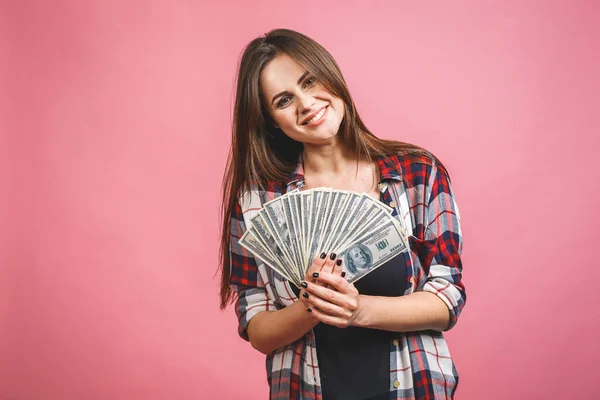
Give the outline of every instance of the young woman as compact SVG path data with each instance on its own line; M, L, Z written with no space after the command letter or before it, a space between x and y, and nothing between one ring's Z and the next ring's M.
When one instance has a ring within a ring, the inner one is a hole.
M452 399L458 382L458 375L442 333L455 325L466 300L461 263L462 239L457 208L446 169L434 156L424 149L406 143L379 139L368 130L360 118L337 63L323 47L303 34L288 29L277 29L250 42L243 53L238 70L231 151L223 184L223 224L221 246L221 308L235 300L235 310L239 320L239 335L267 356L267 373L271 399ZM292 190L326 187L366 193L394 209L394 214L409 228L411 251L389 261L352 285L343 277L341 260L334 254L320 254L311 265L300 290L244 249L238 242L256 211L264 203Z

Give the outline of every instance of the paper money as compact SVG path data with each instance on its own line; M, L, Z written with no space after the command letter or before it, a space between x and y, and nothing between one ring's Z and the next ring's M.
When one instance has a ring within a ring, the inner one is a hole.
M254 254L254 256L268 265L277 272L289 280L295 283L295 277L288 275L284 268L280 265L275 256L271 254L268 248L264 247L261 242L257 238L253 229L249 229L242 236L238 243Z
M392 221L387 221L383 225L368 233L339 253L338 256L343 259L343 268L347 273L347 280L352 283L374 270L396 256L407 250L407 242L404 238L404 233L399 223Z
M316 257L323 252L328 253L335 252L344 261L343 265L348 281L354 282L408 249L408 237L403 224L392 215L393 209L366 194L328 188L320 188L303 191L296 190L281 196L264 204L262 209L253 217L252 224L238 242L260 261L268 265L298 287L305 277L306 272Z

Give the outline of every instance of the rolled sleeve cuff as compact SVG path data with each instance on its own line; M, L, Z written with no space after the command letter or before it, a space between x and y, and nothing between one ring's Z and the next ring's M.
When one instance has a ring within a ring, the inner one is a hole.
M449 324L444 331L447 331L453 328L456 324L461 311L464 306L466 298L463 290L447 280L442 278L433 277L428 279L421 290L428 292L433 293L445 303L449 310L450 316L450 320ZM450 268L442 265L432 265L431 268Z
M266 311L275 311L276 309L275 305L269 297L265 288L263 287L257 287L255 288L251 288L243 289L238 292L238 298L235 305L235 311L239 321L238 330L240 337L249 342L247 331L248 324L252 318L261 312Z

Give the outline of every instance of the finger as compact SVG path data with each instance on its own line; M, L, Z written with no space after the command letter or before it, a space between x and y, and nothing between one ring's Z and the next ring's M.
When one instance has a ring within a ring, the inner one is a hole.
M334 271L335 263L337 257L336 253L330 253L325 262L321 270L321 271L330 273Z
M313 276L313 273L319 271L323 268L323 266L326 261L327 254L323 252L320 256L316 257L313 261L311 265L308 269L305 278L305 280L315 282L315 276Z
M305 308L310 307L314 307L314 304L310 302L309 301L308 299L301 295L300 297L299 295L299 302L300 300L303 304ZM307 292L303 292L303 294L305 293Z
M307 311L311 313L315 318L321 322L334 326L341 328L345 328L349 326L349 320L347 319L332 316L327 314L316 308L308 307Z
M341 258L337 258L335 261L333 270L333 274L335 275L339 275L341 276L343 272L343 268L342 265L343 261ZM345 273L344 274L345 276Z
M345 278L340 275L325 273L327 272L321 272L317 277L317 282L319 283L328 285L330 288L334 289L340 293L345 294L350 294L355 293L356 289L355 289L354 285L350 284Z
M305 296L305 304L309 303L307 307L316 308L322 312L331 316L345 318L343 317L349 318L352 314L351 312L343 308L336 304L327 301L315 295L310 295L305 292L307 296Z
M321 270L321 271L328 272L333 272L335 267L335 264L337 256L336 253L330 253L327 257L326 261ZM322 285L328 287L326 286L328 285L324 284Z
M309 293L309 296L316 296L327 302L335 304L339 306L344 306L350 304L346 297L347 296L336 291L326 287L322 286L324 284L320 284L303 282L302 286L306 290L304 291Z

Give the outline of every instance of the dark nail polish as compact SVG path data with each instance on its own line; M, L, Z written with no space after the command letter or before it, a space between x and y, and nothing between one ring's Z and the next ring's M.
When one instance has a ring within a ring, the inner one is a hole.
M344 271L342 271L341 276L343 279L346 275L346 272Z
M321 259L325 259L326 257L326 253L324 252L322 253L321 253L320 257Z
M308 286L309 285L305 282L302 282L301 285L303 288L307 288Z
M342 259L338 259L336 262L336 264L337 266L341 266L342 262Z
M309 294L305 292L303 294L304 299L305 298L309 298Z
M305 310L310 313L312 312L312 310L310 307Z
M319 273L318 272L314 272L313 275L314 278L318 278L319 277Z
M335 253L331 253L330 258L332 260L334 260L336 258L336 254Z

